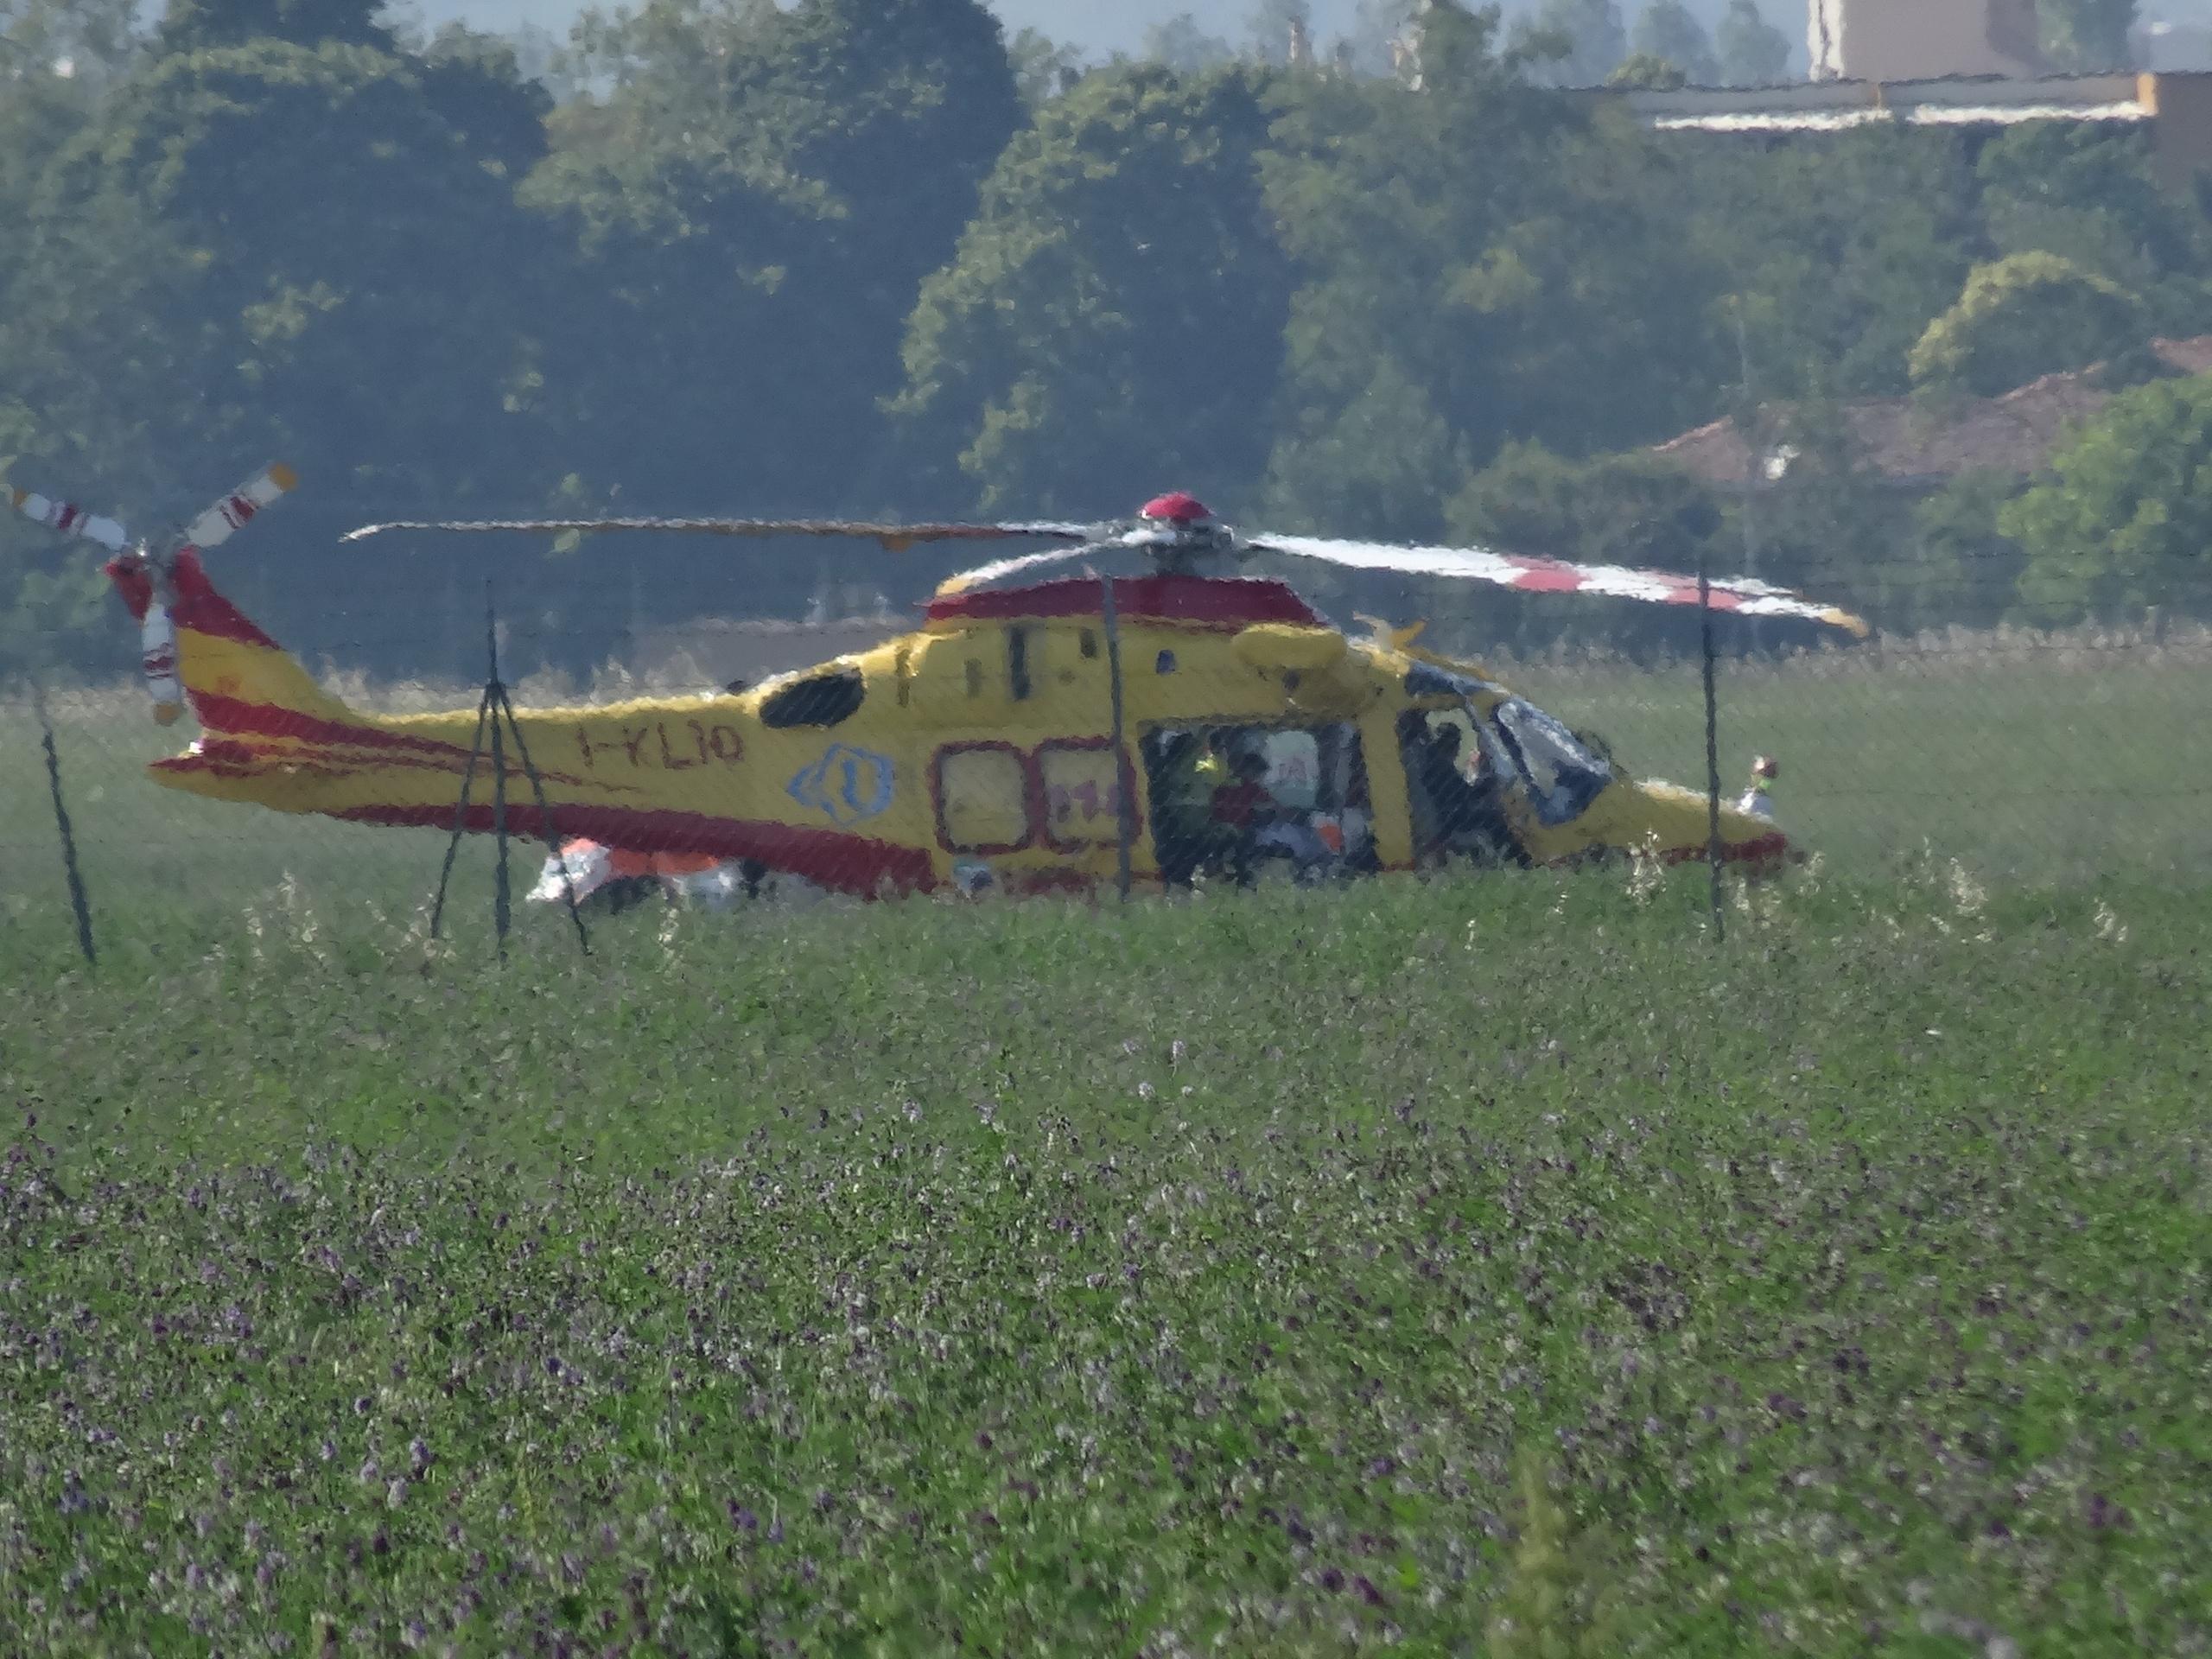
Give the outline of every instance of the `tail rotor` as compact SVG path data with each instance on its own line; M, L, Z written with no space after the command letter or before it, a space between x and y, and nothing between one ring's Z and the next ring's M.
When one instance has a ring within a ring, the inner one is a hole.
M141 625L141 668L158 725L173 725L184 711L184 697L177 658L174 577L178 559L220 544L296 485L296 476L286 465L271 464L202 511L164 552L155 552L143 542L136 542L120 521L91 513L81 506L18 488L5 492L11 507L59 535L91 541L115 555L103 568Z

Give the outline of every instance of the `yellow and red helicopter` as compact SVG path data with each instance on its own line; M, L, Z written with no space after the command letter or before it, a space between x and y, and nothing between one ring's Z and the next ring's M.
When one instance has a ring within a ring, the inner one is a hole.
M1688 860L1707 852L1707 798L1675 785L1631 780L1608 755L1471 664L1419 649L1414 628L1349 636L1283 582L1249 573L1255 556L1666 604L1700 604L1698 578L1462 549L1236 533L1187 494L1167 494L1125 523L864 524L823 520L575 519L370 524L347 540L399 531L548 533L645 531L744 537L861 537L897 550L924 543L1040 541L1058 545L970 569L942 583L912 632L736 693L515 711L547 804L543 813L509 752L505 827L565 849L571 875L599 851L592 881L737 870L749 887L771 873L849 893L1084 890L1121 879L1166 885L1281 866L1307 874L1415 869L1456 855L1548 865L1630 849ZM143 630L144 670L163 720L188 703L202 734L185 752L150 766L156 783L219 799L382 826L452 829L480 711L379 716L333 696L212 585L200 555L292 486L289 472L272 467L215 505L165 552L130 545L120 524L18 490L13 505L60 531L91 537L117 553L105 569ZM1703 585L1716 612L1809 620L1864 635L1860 619L1776 587L1735 578ZM1790 851L1763 798L1721 811L1725 856L1764 864ZM460 821L475 833L495 827L486 788Z

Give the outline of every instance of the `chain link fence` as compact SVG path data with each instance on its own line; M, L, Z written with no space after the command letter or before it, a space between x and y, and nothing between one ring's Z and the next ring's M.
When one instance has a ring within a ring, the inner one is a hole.
M1400 588L1329 595L1354 649L1332 664L1296 626L1255 654L1237 636L1266 619L1147 615L1140 589L1119 583L1135 608L1110 624L1093 599L1038 615L1014 601L926 626L912 607L795 618L722 615L625 630L626 657L586 675L552 667L559 641L503 625L515 708L551 787L556 827L598 844L575 860L592 909L662 895L711 906L898 891L1115 889L1126 856L1131 888L1347 879L1452 865L1572 862L1594 847L1643 844L1701 857L1707 768L1694 612L1624 648L1576 643L1577 609L1541 649L1515 604ZM2064 885L2115 877L2199 880L2212 871L2212 634L2178 583L2178 601L2076 628L1962 627L1844 642L1721 621L1716 726L1727 841L1740 849L1760 832L1732 811L1762 754L1779 763L1760 810L1835 874L1870 878L1931 852L1989 880ZM97 935L125 936L143 916L233 917L288 883L315 895L326 913L413 914L436 888L483 687L465 677L484 649L481 600L466 627L368 602L329 611L298 655L345 709L372 718L455 711L452 721L411 726L404 828L270 810L160 786L147 770L198 736L191 724L158 728L136 683L19 673L0 685L0 926L66 930L73 904L42 744L48 730ZM1438 617L1414 647L1463 662L1558 721L1523 727L1455 680L1414 696L1404 671L1362 667L1366 607ZM623 817L576 808L613 772L639 777L638 803L755 828L694 837L688 853L656 861L620 843ZM412 629L424 644L419 678L350 672L347 645ZM547 849L525 841L511 874L523 925L562 920L558 884L540 884ZM774 706L789 688L842 683L805 670L841 660L862 664L852 708ZM532 787L508 745L505 812L512 830L536 830ZM1577 772L1589 767L1628 784L1668 779L1695 794L1599 798ZM493 846L469 836L455 880L480 911ZM492 828L489 754L477 762L470 827ZM312 741L290 760L310 769L330 760Z

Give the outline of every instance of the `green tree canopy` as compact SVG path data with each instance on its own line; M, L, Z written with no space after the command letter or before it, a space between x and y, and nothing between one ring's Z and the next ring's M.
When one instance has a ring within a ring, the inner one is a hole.
M1791 51L1789 40L1767 21L1754 0L1731 0L1714 31L1713 42L1717 67L1721 84L1731 86L1761 86L1778 85L1787 79Z
M1532 55L1531 79L1543 85L1580 87L1601 86L1628 54L1628 37L1618 0L1542 0L1531 16L1516 23L1512 39L1517 48Z
M1677 91L1691 84L1692 78L1682 67L1669 58L1637 51L1625 59L1606 77L1605 86L1617 90Z
M157 31L157 44L163 53L186 53L242 47L264 40L313 48L332 43L389 52L397 45L392 34L378 21L381 0L168 0Z
M1761 397L1802 397L1821 388L1840 397L1901 393L1908 389L1907 355L1932 318L1957 299L1979 245L1974 178L1955 142L1945 135L1869 129L1839 134L1817 143L1759 150L1700 135L1679 147L1693 224L1684 233L1734 293L1745 295L1752 379ZM1719 379L1730 384L1740 378L1732 354Z
M2059 69L2071 73L2093 73L2131 67L2133 59L2130 35L2139 11L2137 0L2037 0L2038 41L2044 53Z
M2153 173L2148 138L2139 131L2117 133L2078 122L2024 123L1987 143L1975 164L1981 212L1989 244L2000 254L2038 251L2058 255L2144 297L2155 327L2172 334L2194 334L2212 327L2212 293L2204 275L2212 250L2202 213L2163 185Z
M1702 24L1681 0L1650 0L1637 16L1629 41L1632 53L1665 60L1679 68L1690 84L1702 86L1716 85L1719 78L1712 41Z
M1249 54L1259 62L1281 67L1289 62L1294 34L1302 31L1310 52L1318 56L1321 44L1315 35L1312 0L1255 0L1244 22Z
M1098 71L1045 110L1001 159L953 262L926 283L906 336L905 420L936 435L988 509L1110 514L1177 484L1201 489L1222 506L1258 472L1268 442L1271 401L1293 276L1263 209L1257 161L1269 124L1256 72L1234 68L1187 79L1148 64Z
M1441 532L1442 504L1510 438L1534 439L1574 454L1669 436L1704 409L1713 385L1714 274L1680 227L1685 203L1661 148L1611 111L1588 118L1573 104L1529 86L1498 51L1491 18L1440 6L1430 15L1423 63L1431 92L1409 99L1391 86L1327 81L1287 104L1267 168L1273 213L1304 275L1287 337L1286 391L1270 471L1270 506L1280 517L1313 526L1362 525L1377 533L1427 537Z
M1230 41L1205 32L1187 11L1147 28L1139 49L1139 56L1181 74L1194 74L1227 64L1235 54Z
M2052 458L2050 479L1999 509L1996 519L2001 533L2018 544L2028 562L2019 586L2023 603L2034 620L2054 624L2112 617L2170 598L2178 589L2202 598L2212 547L2212 375L2148 384L2117 396Z
M902 332L925 276L951 257L983 179L1027 117L996 21L977 0L804 0L793 9L657 0L633 16L588 30L579 43L591 79L611 88L554 112L554 154L529 182L524 199L575 228L581 250L550 379L579 391L567 421L589 442L569 452L581 486L591 498L693 505L711 490L716 503L753 510L826 510L894 496L881 403L899 391ZM765 592L793 592L779 573ZM802 599L812 578L792 575Z
M1959 302L1932 322L1910 354L1910 370L1916 385L1951 386L1986 397L1999 395L2046 373L2080 368L2135 351L2145 340L2144 308L2139 299L2112 283L2053 254L2022 253L1973 270Z
M1007 54L1023 103L1032 111L1070 89L1084 75L1083 54L1074 47L1054 41L1035 28L1023 28L1008 41Z

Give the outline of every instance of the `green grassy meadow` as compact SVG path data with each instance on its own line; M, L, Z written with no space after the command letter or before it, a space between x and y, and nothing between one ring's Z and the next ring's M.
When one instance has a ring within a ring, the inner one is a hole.
M164 795L154 832L128 744L64 724L64 751L101 926L97 972L75 959L41 791L6 795L0 904L0 1652L33 1654L1715 1654L2082 1655L2201 1652L2212 1639L2212 1381L2205 1029L2212 896L2188 815L2001 880L1974 859L1913 852L1786 744L1785 808L1828 820L1840 849L1815 869L1727 895L1726 941L1710 936L1702 870L1497 876L1138 902L763 906L726 917L647 908L601 924L583 959L558 915L524 914L509 965L493 965L484 848L467 851L448 941L423 937L439 840L253 817ZM1682 707L1618 695L1604 725L1630 760L1676 741ZM2178 689L2075 675L2090 708L2177 709ZM1824 731L1814 693L1768 709Z
M1934 866L1872 889L1804 880L1736 895L1725 945L1703 937L1700 882L1532 876L1110 907L909 906L619 918L587 963L539 916L502 972L479 935L445 950L293 889L212 937L151 934L87 976L57 953L10 983L0 1045L10 1117L0 1212L0 1611L9 1652L2119 1653L2189 1651L2212 1627L2203 1020L2212 893L2144 885L2030 898Z

